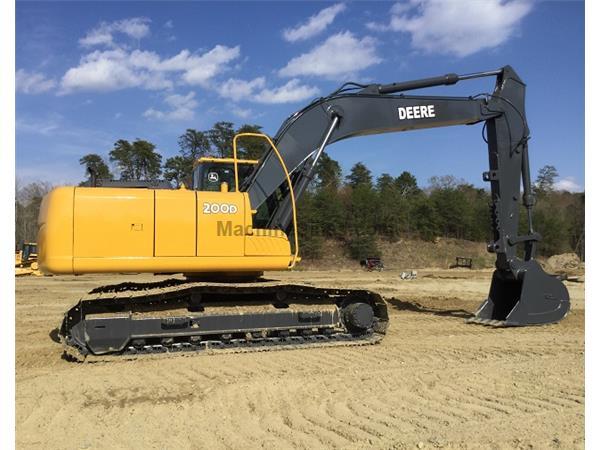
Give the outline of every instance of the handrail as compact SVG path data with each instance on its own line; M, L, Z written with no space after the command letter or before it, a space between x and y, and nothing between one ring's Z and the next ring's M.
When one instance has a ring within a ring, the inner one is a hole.
M290 269L294 267L298 258L299 250L297 219L295 199L293 186L285 163L280 153L269 136L261 133L240 133L235 135L233 141L233 158L234 166L235 188L237 193L239 190L239 185L237 163L237 140L241 137L257 137L266 139L276 155L284 171L290 192L290 196L292 209L294 232L294 251L293 258L288 268Z

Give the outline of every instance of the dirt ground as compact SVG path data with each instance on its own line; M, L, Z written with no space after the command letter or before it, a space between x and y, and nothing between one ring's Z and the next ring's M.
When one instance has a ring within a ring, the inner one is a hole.
M401 282L396 271L370 273L354 271L302 272L268 274L271 279L311 282L319 286L367 288L378 292L388 300L391 327L382 343L374 346L176 357L89 364L71 363L61 359L62 348L50 338L63 313L86 291L98 285L128 280L149 280L149 276L24 277L16 280L16 396L17 446L24 449L149 448L168 449L191 448L453 448L584 448L584 285L579 283L566 283L573 301L571 314L559 324L531 328L491 329L463 322L487 294L490 271L419 271L417 280Z

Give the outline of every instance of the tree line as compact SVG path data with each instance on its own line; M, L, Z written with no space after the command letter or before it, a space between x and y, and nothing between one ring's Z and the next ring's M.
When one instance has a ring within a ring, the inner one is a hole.
M382 243L396 241L402 237L432 241L440 237L486 242L492 239L489 192L450 175L431 177L426 187L418 186L416 178L407 170L396 176L386 173L374 178L370 170L362 163L355 164L345 178L338 163L325 154L318 166L318 174L311 189L307 191L299 203L300 242L304 258L318 258L322 255L324 239L342 240L350 256L357 259L373 256L380 256ZM567 252L575 252L584 259L584 226L585 194L555 190L558 174L554 166L544 166L539 172L534 187L537 202L534 208L533 221L535 230L544 237L538 246L538 254L545 256ZM522 207L520 218L520 235L527 232L527 213Z
M118 178L122 180L156 180L162 177L177 186L190 180L194 163L199 157L212 156L224 158L233 156L232 142L235 135L241 133L260 133L262 129L260 125L244 124L236 130L231 122L216 122L211 129L204 131L189 128L178 138L179 154L169 158L163 164L161 155L154 144L146 140L138 139L132 142L121 139L115 142L113 149L108 152L108 160L115 168L115 174L111 171L107 162L104 157L96 153L87 154L79 160L80 164L94 173L97 178L108 179ZM238 158L257 159L263 154L263 141L254 137L247 137L239 142ZM91 177L89 171L86 176Z
M370 256L380 256L380 243L405 238L428 240L444 237L483 242L491 239L489 192L450 175L432 177L426 186L418 186L415 176L407 171L397 174L384 173L375 178L369 168L361 162L355 164L345 178L339 163L324 152L317 166L317 174L298 204L300 241L303 257L316 259L322 255L324 240L329 239L341 241L351 257L359 259ZM188 129L178 138L179 154L164 160L153 143L138 138L132 142L122 139L117 141L108 153L108 160L96 153L87 154L79 160L81 165L92 170L99 179L156 180L162 177L176 186L183 183L189 186L194 161L201 156L231 157L233 136L243 132L261 132L262 126L246 124L236 129L231 122L218 122L211 129L204 131ZM538 248L539 255L548 255L573 251L584 257L584 193L571 193L554 189L558 174L554 166L546 166L539 171L534 188L537 200L534 210L534 228L544 236ZM35 240L37 229L36 220L42 197L52 187L47 183L40 182L17 188L15 203L16 217L16 241ZM256 138L245 138L239 141L239 158L259 159L265 149L263 140ZM521 220L521 233L526 233L526 214L522 209Z

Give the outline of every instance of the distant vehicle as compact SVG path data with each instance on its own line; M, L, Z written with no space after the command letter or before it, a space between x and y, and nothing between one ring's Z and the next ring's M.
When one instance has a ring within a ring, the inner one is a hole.
M462 257L456 257L456 263L451 265L450 268L465 268L472 269L472 267L473 263L472 258Z
M400 273L400 279L405 280L413 280L417 278L417 271L413 270L409 271Z
M370 272L373 271L380 271L384 270L384 265L380 258L367 258L360 261L360 265L366 270Z

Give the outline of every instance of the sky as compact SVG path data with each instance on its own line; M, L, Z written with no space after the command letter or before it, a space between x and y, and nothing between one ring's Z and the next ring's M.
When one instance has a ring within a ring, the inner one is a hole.
M245 123L262 125L265 132L273 135L285 119L317 97L332 92L344 82L387 83L453 73L461 74L496 69L510 63L527 85L526 111L531 133L530 156L533 175L544 165L554 165L559 173L557 188L580 192L584 185L584 3L580 1L482 0L410 0L399 2L169 2L16 2L16 176L19 183L46 181L56 185L79 183L86 174L78 159L87 153L97 153L105 157L118 139L153 141L164 160L178 153L177 138L188 128L207 130L217 121L231 121L238 127ZM385 172L395 176L406 170L416 175L419 185L426 186L430 177L450 174L484 188L481 173L488 169L487 145L481 139L481 124L396 133L344 140L328 147L328 153L340 162L346 175L355 162L364 162L376 177ZM412 92L416 94L462 96L493 91L492 77Z

